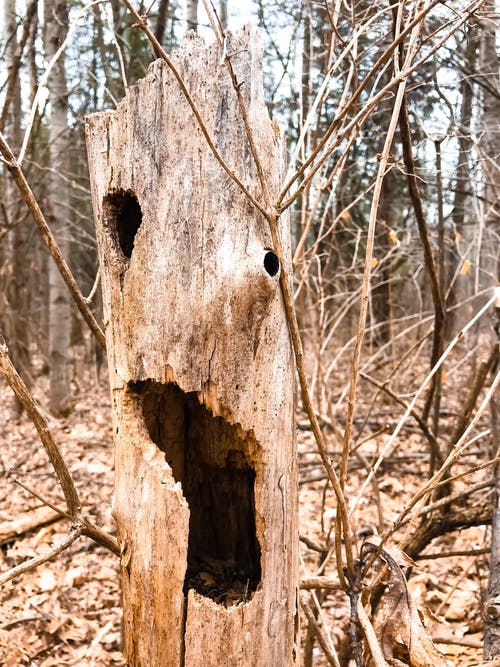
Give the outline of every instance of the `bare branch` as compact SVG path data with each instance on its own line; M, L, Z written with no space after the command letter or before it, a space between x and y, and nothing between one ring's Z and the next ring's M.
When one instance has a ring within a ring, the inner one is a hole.
M0 152L3 156L5 165L12 175L31 214L38 228L41 237L58 268L60 273L70 292L79 310L101 347L105 348L106 344L104 335L80 290L65 260L36 199L25 177L21 167L17 161L2 133L0 131Z
M38 404L12 364L9 356L7 347L2 336L0 334L0 371L4 376L18 399L22 404L35 426L59 481L68 507L68 512L62 512L66 516L73 522L73 528L78 527L79 535L84 534L111 550L114 554L119 554L120 550L117 540L92 524L81 512L80 501L73 480L51 431L46 418ZM56 511L61 512L60 509L48 502L47 504Z
M403 416L399 421L391 436L387 442L373 467L371 472L364 481L360 490L352 506L351 512L353 512L371 480L372 476L375 475L383 460L389 453L395 445L396 440L411 411L415 406L418 399L422 394L434 374L439 370L451 351L462 338L487 311L495 302L495 296L494 294L457 334L448 345L436 364L427 375L420 387L409 404ZM435 482L440 480L445 471L444 467L449 460L448 466L455 458L453 451L446 459L441 467L435 474L432 479ZM419 498L407 508L403 511L395 525L395 529L418 500L421 496L419 491ZM429 481L424 487L423 496L428 492ZM454 449L455 455L458 450L458 442ZM463 443L465 434L460 440L460 447ZM479 409L475 419L478 419ZM468 428L465 433L469 433Z
M442 462L443 458L436 438L430 429L417 412L413 409L411 409L409 414L413 417L424 434L436 456L438 461ZM363 372L360 372L360 376L371 384L387 394L389 396L397 403L407 410L408 405L393 392L389 388L386 383L381 383Z
M82 534L81 527L75 526L71 530L65 540L60 544L55 546L45 553L35 557L15 567L0 575L0 586L21 575L34 569L40 565L52 559L73 544Z
M80 504L77 492L71 475L65 463L59 448L50 430L47 419L26 385L13 366L8 353L8 349L3 338L0 333L0 371L3 375L35 426L59 481L68 507L68 513L72 520L76 520L80 510Z
M324 576L317 576L315 577L307 577L300 580L300 588L306 590L316 589L337 590L343 590L338 579L330 577Z
M340 663L338 658L324 635L323 631L314 615L314 613L307 601L303 600L301 602L301 607L309 623L313 628L316 636L326 658L328 662L328 664L334 667L340 667Z

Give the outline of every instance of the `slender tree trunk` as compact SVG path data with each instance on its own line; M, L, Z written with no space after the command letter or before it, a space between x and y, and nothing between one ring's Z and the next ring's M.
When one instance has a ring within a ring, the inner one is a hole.
M35 234L33 248L33 255L34 263L30 283L31 305L31 320L33 327L33 336L36 341L36 345L48 367L49 351L48 337L49 325L49 304L48 271L49 257L45 246L39 236ZM27 48L27 68L29 79L29 103L33 104L38 87L37 48L37 43L39 36L39 23L38 12L36 12L29 36ZM28 148L29 158L32 164L41 164L45 165L47 157L45 153L45 146L38 141L40 124L38 113L35 118L34 127ZM35 186L41 200L47 194L41 190L38 182Z
M4 251L3 300L8 309L3 309L2 325L14 364L29 387L31 379L31 360L29 346L29 296L28 281L29 273L27 227L27 220L21 208L17 189L11 178L7 175L4 192L4 210L8 217L5 221L9 230L4 241ZM21 96L19 74L14 65L17 55L17 21L15 0L4 0L4 30L5 60L7 68L8 80L12 79L11 96L4 131L7 140L14 151L18 150L21 144L20 128L21 122ZM15 404L18 412L23 408L17 400Z
M482 120L480 145L485 183L484 192L486 203L482 266L485 270L484 284L488 286L498 285L500 264L499 260L500 246L499 239L500 233L500 83L498 78L499 58L497 54L496 41L498 25L495 0L489 0L483 4L483 15L481 23L480 64L480 84L482 88ZM492 523L492 537L490 567L490 577L485 612L484 658L488 660L500 657L500 629L497 621L500 616L500 468L496 465L496 500ZM493 438L498 444L498 425L495 400L492 404ZM496 305L496 328L500 323L500 300Z
M371 311L374 320L373 324L378 325L374 332L372 339L378 344L385 344L392 338L392 311L391 264L389 259L375 275L373 279L374 285L371 294ZM397 219L397 186L396 169L391 169L385 174L382 186L378 212L378 220L377 247L381 257L385 257L393 246L390 239L391 231L394 231ZM392 114L393 98L389 97L381 102L379 109L380 128L388 128ZM376 142L374 151L381 154L386 135L382 131Z
M312 51L312 9L310 0L303 0L302 4L303 20L303 34L301 92L302 100L301 114L303 122L306 118L310 107L311 89L311 71L313 58Z
M219 19L221 23L223 29L224 31L227 27L228 16L227 7L227 0L220 0L219 3Z
M69 162L68 158L69 146L68 136L65 61L63 53L54 66L49 82L50 115L49 120L49 142L50 170L47 175L47 194L51 228L64 255L68 258L69 250L69 232L68 219L70 207L66 182L61 176L67 175ZM70 407L69 357L71 321L69 295L67 288L54 262L50 261L49 266L49 355L50 377L50 409L55 414L62 414ZM51 58L59 47L68 27L68 12L65 0L45 0L44 11L44 42L47 59Z
M483 4L483 14L481 22L480 55L480 81L483 93L482 98L482 120L480 129L481 135L480 145L485 185L484 193L486 202L485 219L485 236L482 249L483 253L482 267L486 273L484 281L485 286L495 285L500 279L499 271L500 245L500 129L499 121L500 117L500 90L499 73L500 59L497 52L496 43L498 27L498 17L495 0L489 0Z
M392 328L393 310L391 282L391 265L390 260L385 262L381 269L373 279L376 284L372 290L371 298L374 323L378 325L372 337L377 344L386 344L392 337ZM378 235L377 244L380 254L383 258L391 249L392 245L390 239L395 223L395 211L397 182L394 170L389 170L383 180L378 214L380 226L380 231Z
M115 33L120 42L123 35L125 24L123 17L125 10L125 6L118 0L111 0L111 4L113 19L113 25Z
M500 657L500 629L498 621L500 614L500 467L497 463L494 470L495 478L495 488L494 503L491 530L490 576L486 601L484 605L484 618L485 628L483 653L485 661ZM492 439L494 449L491 453L491 458L497 457L499 453L500 441L500 428L497 397L493 396L490 404ZM495 310L497 327L500 324L500 300ZM497 334L497 346L500 342L500 334ZM498 353L497 362L492 365L496 367L498 363Z
M198 0L186 0L186 16L187 30L197 31L198 23L197 13L198 11Z
M160 0L158 8L158 14L155 29L155 36L159 43L163 45L163 41L165 34L168 15L169 4L169 0Z
M466 235L467 206L470 201L472 185L470 177L472 141L471 137L472 127L473 82L470 76L476 65L477 41L477 28L469 26L466 32L466 42L467 46L464 55L464 72L461 77L460 84L461 103L458 133L458 152L454 198L451 216L452 228L447 251L447 259L448 275L447 284L451 285L447 301L448 310L446 324L446 336L448 340L452 336L453 331L461 327L466 321L462 322L453 306L462 301L470 294L470 278L459 276L452 282L462 258L454 248L463 247L467 244Z

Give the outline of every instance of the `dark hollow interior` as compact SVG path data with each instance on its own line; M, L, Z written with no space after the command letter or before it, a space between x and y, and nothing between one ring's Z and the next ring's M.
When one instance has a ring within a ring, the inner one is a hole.
M103 208L106 224L126 258L130 258L133 250L135 237L142 222L142 213L140 205L136 197L131 191L125 190L119 190L107 194L104 199L103 204Z
M264 266L269 275L273 277L278 274L280 268L280 264L278 256L272 251L267 251L264 257Z
M242 437L240 430L220 417L216 417L199 402L195 393L183 393L176 384L163 384L149 381L132 383L130 389L141 396L143 414L150 437L165 454L176 481L180 482L190 510L188 553L188 564L184 587L185 593L191 588L219 603L227 606L248 600L259 584L261 576L260 547L256 534L254 492L255 472L246 453L254 442L250 433Z

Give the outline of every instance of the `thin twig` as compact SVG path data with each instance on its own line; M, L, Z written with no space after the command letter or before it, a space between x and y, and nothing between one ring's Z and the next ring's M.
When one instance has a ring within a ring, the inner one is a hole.
M441 481L436 484L436 488L446 485L454 481L456 481L474 473L497 464L500 463L500 456L499 456L484 463L475 466L453 476L447 478Z
M421 560L425 560L450 559L456 557L474 557L483 555L491 553L491 548L483 548L481 549L460 550L450 551L442 551L435 553L431 553L419 554L414 557L414 560L418 561Z
M435 473L432 478L427 481L402 511L390 530L384 536L384 540L401 526L408 515L419 502L425 502L425 497L433 492L437 482L441 480L448 470L451 465L455 462L472 441L468 441L468 436L488 406L491 399L500 383L500 371L498 371L491 385L473 418L459 440L454 445L452 450L446 458L442 465Z
M434 324L432 348L430 366L434 366L442 353L444 345L443 341L445 317L445 308L431 244L429 231L425 218L423 203L419 191L410 133L407 102L405 96L399 118L401 141L409 192L414 211L423 251L426 270L429 278L434 309ZM438 376L434 374L429 390L423 412L422 418L426 423L430 410L434 394L438 385Z
M324 635L321 627L320 627L308 602L301 600L301 607L310 625L313 629L317 639L329 664L334 667L340 667L340 663L337 655L333 653Z
M62 55L77 28L79 22L92 7L105 1L103 0L93 0L85 5L73 21L70 28L59 45L55 53L45 68L42 77L38 83L38 87L32 103L22 144L16 163L20 166L22 165L28 146L32 129L34 124L39 105L46 91L46 85L52 70L57 61Z
M479 395L491 370L496 367L499 358L500 350L498 344L494 344L488 358L480 364L479 368L473 383L467 396L462 410L457 421L454 431L450 439L449 444L448 451L450 451L454 444L459 440L466 428L472 414Z
M377 638L372 624L362 604L361 598L359 598L357 606L357 611L359 622L364 633L375 667L389 667L389 666L383 655L379 642Z
M94 283L89 294L85 299L87 303L91 303L97 291L98 286L100 281L100 266L97 271Z
M367 487L371 480L371 477L376 474L383 460L392 450L395 445L396 440L408 417L434 374L439 370L451 351L462 338L489 309L495 302L495 295L493 295L455 336L446 348L437 363L430 371L424 379L397 425L391 436L385 445L370 473L364 481L358 494L352 505L351 513L355 510ZM434 481L440 481L440 478Z
M390 59L394 52L404 40L431 10L435 6L439 3L439 0L433 0L426 9L425 7L389 46L375 63L351 97L348 104L338 113L314 150L304 163L284 185L278 198L277 203L279 210L283 210L292 204L295 199L295 193L288 200L284 201L286 194L297 180L301 177L309 166L313 165L312 170L316 172L320 165L319 163L313 164L315 159L326 146L331 136L340 125L351 108L358 100L362 93L387 61ZM398 83L397 81L392 81L388 90L384 89L384 95ZM322 164L325 158L321 156L318 162ZM307 180L311 179L308 173Z
M89 521L85 515L80 514L77 519L77 523L81 528L81 534L90 538L98 544L106 548L114 554L120 556L120 548L118 542L115 538L99 528ZM45 497L38 494L35 490L15 478L13 482L21 486L24 490L61 515L71 521L69 514L54 504Z
M316 589L335 590L343 590L343 589L338 579L336 578L325 576L314 576L301 579L299 583L299 588L306 590Z
M55 546L45 553L35 557L11 569L0 575L0 585L2 585L21 575L34 569L40 565L52 559L70 546L81 536L82 532L81 526L74 526L69 533L65 540L60 544Z
M415 420L427 439L439 463L442 463L443 459L438 443L434 435L427 425L416 411L415 409L411 409L409 413ZM397 403L404 408L407 409L408 405L401 399L388 387L386 383L381 383L368 375L360 371L360 376L368 382L382 391L392 398Z
M277 202L277 209L280 213L290 207L301 194L310 184L315 175L340 143L351 135L354 131L358 132L362 125L367 119L381 100L397 85L405 80L435 53L458 29L473 13L482 0L478 0L470 3L468 13L451 29L418 61L411 66L404 69L398 76L394 78L368 101L335 139L335 141L321 141L307 160L289 183L285 185ZM313 165L299 186L284 202L283 199L298 175L302 174L306 167L310 165L319 148L324 149L323 153ZM353 95L348 105L342 109L342 119L339 115L325 133L324 138L334 132L341 125L338 121L343 120L344 112L348 111L355 101L356 91ZM420 22L425 15L442 0L434 0L432 4L421 12L409 25L413 26ZM389 48L392 52L400 43L402 34L407 35L410 31L408 25L398 39ZM388 59L384 53L371 70L375 73L377 67ZM364 87L364 81L360 86Z
M42 496L32 488L22 482L18 478L13 478L12 482L20 487L29 494L36 498L45 505L56 512L61 516L71 520L71 517L68 512L59 507L54 504L48 499L46 497Z
M495 485L493 480L489 480L476 484L463 490L439 499L420 508L418 512L414 516L422 516L437 509L441 509L449 506L451 503L464 498L480 490L487 488L491 488ZM401 524L401 526L406 524L410 519L407 517ZM486 495L481 498L484 499Z
M27 7L23 24L23 32L15 53L13 60L8 69L9 74L6 89L4 95L4 102L0 117L0 132L4 130L5 124L9 114L10 106L13 100L15 87L18 80L19 71L21 64L21 60L24 48L28 40L33 20L36 14L38 4L36 0L31 0Z
M365 333L368 305L376 223L383 182L388 162L393 139L396 129L399 112L407 82L402 82L399 86L390 123L381 157L372 200L366 243L364 270L361 291L357 333L354 348L351 369L347 416L344 437L344 444L341 468L341 481L344 485L347 472L347 460L349 452L354 416L361 352Z

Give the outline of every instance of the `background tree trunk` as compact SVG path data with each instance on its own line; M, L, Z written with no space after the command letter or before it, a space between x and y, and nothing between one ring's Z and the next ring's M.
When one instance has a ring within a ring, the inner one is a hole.
M480 53L480 74L479 79L482 90L482 119L480 148L485 179L485 237L483 241L484 258L482 264L485 270L484 284L488 286L497 285L500 278L500 243L500 129L499 125L500 111L500 84L498 78L499 59L496 47L496 36L498 26L496 8L494 0L484 2L484 15L481 22ZM500 469L496 465L496 495L492 523L491 555L490 562L490 576L485 613L484 659L492 659L500 656L500 631L498 620L500 613ZM494 442L498 442L498 427L495 400L492 404L494 433ZM496 303L496 330L500 332L500 301Z
M187 31L192 30L197 31L198 23L197 13L198 9L198 0L186 0L186 13Z
M477 232L474 228L471 233L466 224L469 213L471 196L473 189L470 176L471 172L471 152L473 145L472 136L472 116L474 95L472 73L476 66L477 59L478 31L475 26L469 25L465 34L467 44L464 55L464 70L461 74L460 81L460 92L461 98L460 115L458 131L458 149L456 173L456 180L451 217L452 227L447 256L449 293L447 303L446 335L448 339L452 337L454 331L465 324L466 318L458 311L462 316L462 321L457 315L457 311L451 308L471 295L472 288L470 277L458 276L452 284L458 266L462 263L462 259L455 248L466 246L468 239Z
M3 259L0 285L1 295L2 328L8 343L12 360L28 386L31 386L31 359L29 347L29 302L28 297L29 255L27 245L27 220L14 182L8 176L5 180L2 209L4 214L3 228L5 233L1 234ZM19 70L15 66L18 45L17 36L18 25L15 0L4 0L4 11L3 36L5 47L5 62L7 70L8 81L12 83L10 99L3 102L9 106L4 131L5 137L14 151L18 151L21 144L20 128L21 124L21 97L19 77ZM15 399L15 411L21 412L21 404Z
M220 0L219 3L219 19L221 23L223 30L227 29L228 13L228 9L227 0Z
M162 44L164 39L167 21L168 16L169 4L169 0L160 0L158 8L158 14L155 29L155 36L158 41Z
M496 40L498 25L498 17L495 0L490 0L484 3L481 24L480 53L480 69L479 80L483 91L482 99L483 103L482 114L480 147L482 160L482 165L485 177L485 237L483 245L485 277L483 282L487 286L496 285L500 279L499 267L500 249L500 131L499 123L500 113L500 89L499 74L500 59L497 53Z
M108 355L114 406L116 471L115 512L121 545L126 654L129 665L205 667L296 664L296 597L298 556L296 455L294 443L293 357L279 285L279 265L266 222L252 207L216 161L165 62L157 61L138 85L130 88L116 112L92 115L87 122L89 161L102 279ZM221 51L191 35L173 58L219 149L253 193L259 186L230 77L220 64ZM282 141L263 104L261 58L256 51L256 36L245 31L229 39L228 50L244 95L261 156L265 156L265 175L273 197L278 190L282 168ZM289 232L285 218L281 230L289 259Z
M311 96L312 57L312 9L310 0L305 0L302 2L303 24L302 66L301 85L301 115L302 121L305 121L310 108Z
M46 185L51 228L66 259L69 253L69 231L68 220L70 212L68 187L65 177L69 170L69 138L67 118L67 91L64 53L61 55L54 66L48 85L50 108L49 137L50 170L47 174ZM49 355L50 377L50 408L54 415L62 414L70 407L69 357L71 322L69 296L67 288L54 262L49 261ZM44 42L47 60L52 58L63 40L68 28L68 12L65 0L46 0L44 6Z
M484 604L484 645L483 656L485 660L491 660L500 657L500 627L499 623L500 613L500 467L497 463L494 469L495 489L493 504L493 510L491 526L491 551L489 567L489 580L486 600ZM492 437L492 458L498 456L500 443L500 426L498 416L498 399L493 395L490 406ZM498 365L498 350L500 346L500 292L497 286L497 298L493 323L497 338L492 343L497 346L496 360L493 364L494 370Z

